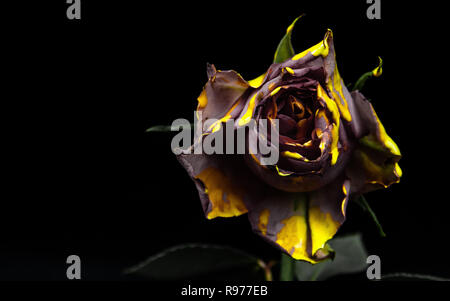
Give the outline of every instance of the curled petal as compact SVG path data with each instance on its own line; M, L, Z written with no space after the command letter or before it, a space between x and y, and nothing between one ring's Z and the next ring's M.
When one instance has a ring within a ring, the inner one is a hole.
M346 127L350 127L353 133L358 133L360 124L359 120L355 119L356 109L350 93L349 92L341 77L337 66L336 59L333 36L331 34L328 39L328 43L329 51L323 62L325 71L327 77L326 82L327 91L329 95L336 103L339 109L340 115Z
M399 182L402 172L398 163L401 157L400 150L396 144L387 134L375 111L369 101L358 91L353 91L352 96L358 109L358 112L363 126L361 134L365 134L359 140L358 146L354 153L350 165L347 170L347 175L354 180L355 189L360 193L367 192L378 188L387 187L394 183Z
M224 71L219 71L212 65L208 65L207 71L209 79L203 90L198 98L198 105L197 110L202 112L202 117L203 121L210 119L219 119L226 118L228 119L238 115L243 106L237 105L238 101L244 94L250 86L239 74L232 70Z

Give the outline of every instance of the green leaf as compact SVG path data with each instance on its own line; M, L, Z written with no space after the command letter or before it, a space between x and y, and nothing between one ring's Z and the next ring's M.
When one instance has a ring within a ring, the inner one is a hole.
M292 31L295 25L295 23L305 14L302 14L293 21L291 25L287 28L285 36L283 37L279 43L274 56L274 60L273 63L280 63L292 57L295 53L292 45L291 38Z
M234 270L245 270L251 272L255 277L258 276L261 281L264 277L264 272L259 263L258 259L240 250L229 247L205 244L183 244L165 250L132 267L125 270L125 274L135 274L147 278L155 280L167 280L198 279L204 277L204 279L211 279L215 273L224 273Z
M157 126L153 126L147 129L146 132L170 132L171 130L171 126L169 125L155 125Z
M393 273L391 274L386 274L381 276L381 280L398 281L409 281L413 280L420 281L450 281L450 279L436 276L419 274L403 273Z
M173 129L171 125L156 125L147 129L146 132L169 132L179 130L179 127L174 127ZM194 123L190 123L191 129L194 127Z
M380 234L382 237L386 237L386 235L383 229L374 212L371 208L369 204L363 195L361 195L357 200L356 198L356 203L360 205L363 210L368 212L372 218L376 225L378 229Z
M324 280L330 277L343 274L348 274L360 272L366 270L367 266L366 262L368 255L363 244L360 233L347 236L331 239L329 243L335 252L335 256L333 260L329 259L313 265L304 261L296 261L295 271L297 279L303 281Z

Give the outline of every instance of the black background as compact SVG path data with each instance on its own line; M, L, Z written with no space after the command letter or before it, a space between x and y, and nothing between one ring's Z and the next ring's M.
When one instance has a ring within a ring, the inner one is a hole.
M205 220L195 187L170 150L171 133L145 133L145 129L155 124L169 124L177 117L192 119L197 97L206 81L205 65L208 61L223 70L236 69L246 79L254 78L265 71L270 64L277 45L291 21L302 12L307 14L294 28L293 43L297 53L319 42L329 27L333 30L339 70L346 83L354 83L360 75L376 67L378 55L385 60L383 76L367 83L363 93L371 99L378 114L389 134L398 144L403 154L400 164L404 173L401 183L366 196L388 235L380 238L372 220L355 205L349 204L347 221L339 233L362 232L369 253L380 255L382 262L382 273L411 272L450 277L446 242L449 229L447 188L448 152L448 84L445 79L447 45L439 7L402 1L382 1L382 20L368 20L366 16L367 3L363 0L345 1L345 5L321 1L248 2L244 1L207 2L82 1L82 20L66 20L66 1L34 1L2 6L2 37L1 90L2 140L0 218L0 280L65 280L67 255L78 254L82 261L82 278L88 280L106 280L129 279L121 274L122 270L167 247L186 242L203 242L234 246L267 260L278 259L278 252L252 233L245 215L238 218Z

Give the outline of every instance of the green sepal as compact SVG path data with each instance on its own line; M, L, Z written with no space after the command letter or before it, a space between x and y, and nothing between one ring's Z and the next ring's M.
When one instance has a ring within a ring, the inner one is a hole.
M386 235L383 229L374 212L371 208L369 204L363 195L360 196L360 197L356 199L356 203L361 206L361 208L369 213L376 225L378 229L380 234L382 237L386 237Z
M176 131L180 129L180 127L176 126L177 127L173 127L170 125L156 125L146 129L145 133L146 132L167 132ZM191 123L190 126L192 130L194 126L194 123Z
M353 87L352 91L359 90L360 92L363 88L367 80L372 77L377 77L381 76L382 72L382 67L383 61L380 56L379 59L379 63L377 67L371 71L365 73L358 79Z
M288 28L287 27L286 33L279 43L274 56L274 60L273 63L281 63L295 55L295 53L292 45L291 38L292 31L295 25L295 23L305 14L302 14L294 20Z

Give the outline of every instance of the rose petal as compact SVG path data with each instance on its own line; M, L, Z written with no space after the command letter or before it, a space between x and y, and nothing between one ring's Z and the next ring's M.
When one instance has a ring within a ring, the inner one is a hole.
M198 99L198 111L202 111L202 116L203 120L212 119L219 119L231 113L230 111L239 99L247 90L250 86L238 73L232 70L224 71L217 71L213 65L208 65L208 75L209 79ZM238 110L242 110L243 106L234 106L234 109ZM237 116L239 112L237 112L233 115Z
M339 73L336 61L336 56L333 36L331 33L328 37L327 42L329 49L328 54L324 58L324 68L327 79L326 80L326 85L328 94L337 104L342 119L346 127L350 127L355 136L359 135L361 123L357 115L357 110L350 94Z
M350 182L341 178L321 189L312 193L295 193L283 192L272 189L265 189L260 199L249 205L249 219L254 231L271 243L294 258L300 260L304 260L315 263L326 258L327 254L326 242L333 237L345 219L345 211L349 195Z
M348 176L352 178L354 183L355 188L358 192L362 193L388 186L399 181L402 173L398 163L401 157L400 151L395 143L387 134L375 111L369 101L358 91L353 91L352 97L358 110L358 113L362 123L361 132L361 136L358 147L355 151L350 165L347 170Z
M246 204L253 197L252 193L257 190L261 183L247 168L242 156L232 155L216 155L194 154L182 154L176 157L186 170L196 185L206 217L210 219L217 217L229 217L242 215L248 211Z

